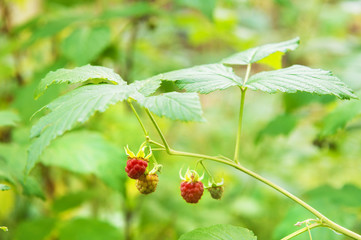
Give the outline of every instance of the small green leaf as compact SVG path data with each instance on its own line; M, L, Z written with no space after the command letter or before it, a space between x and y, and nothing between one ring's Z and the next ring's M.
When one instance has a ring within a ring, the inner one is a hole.
M64 55L78 65L83 65L89 63L95 59L110 43L111 37L111 33L109 27L101 26L102 27L90 28L77 28L62 42L61 49Z
M7 232L8 230L8 228L4 226L0 226L0 230L4 230L2 231Z
M361 102L359 101L352 101L354 102L350 102L343 104L342 104L333 111L326 116L323 121L323 126L321 129L320 136L323 137L335 134L338 130L344 128L348 122L358 115L361 114Z
M268 44L253 48L244 51L233 55L227 58L226 58L221 61L223 64L232 65L246 65L257 62L262 59L274 53L279 52L285 53L286 52L290 50L295 50L299 45L299 40L300 42L299 36L295 38L287 41L276 43Z
M97 240L101 239L112 240L117 240L122 239L121 234L117 228L113 226L106 222L101 221L94 219L74 219L67 222L62 228L59 235L59 240Z
M0 184L0 191L6 191L10 189L10 187L9 186L4 184Z
M5 126L16 126L19 121L20 123L20 119L18 115L14 112L7 110L3 110L5 111L0 111L0 127Z
M155 96L147 97L138 101L139 103L160 117L164 116L169 118L173 120L194 121L204 121L202 115L202 111L201 106L198 95L195 93L186 93L170 92Z
M214 225L209 227L199 228L191 231L182 235L179 239L180 240L256 240L257 238L251 231L245 228L235 226L226 224L217 224L219 225Z
M130 93L128 85L122 85L101 84L99 85L87 85L74 90L56 99L45 107L51 110L51 112L40 119L31 129L31 137L33 138L38 137L33 142L29 149L28 159L26 168L28 173L30 171L43 151L54 138L73 128L78 124L87 121L96 111L103 112L111 105L127 99Z
M203 94L207 94L214 91L218 90L222 90L228 88L232 86L242 86L242 79L236 75L231 67L228 67L221 64L209 64L207 65L202 65L184 69L174 71L161 74L155 77L162 80L174 81L179 88L184 89L190 92L198 92Z
M56 83L69 83L69 84L85 82L94 79L98 79L111 82L112 83L122 85L126 84L124 80L117 74L113 70L109 68L98 66L84 65L86 66L79 67L72 69L61 69L54 71L49 72L41 81L37 89L35 96L36 98L40 96L51 84Z
M261 72L250 77L249 81L244 86L254 90L259 90L270 93L274 93L277 91L292 93L297 91L301 91L323 95L326 94L334 95L341 99L358 98L353 93L353 91L346 86L343 82L329 71L318 69L312 69L308 67L299 65L295 65L290 67L278 70L272 71Z

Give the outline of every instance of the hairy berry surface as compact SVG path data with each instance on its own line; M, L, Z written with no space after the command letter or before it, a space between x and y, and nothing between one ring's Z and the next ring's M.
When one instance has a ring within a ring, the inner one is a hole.
M158 174L144 174L138 178L136 184L136 186L140 193L144 194L148 194L154 192L156 189L159 179L157 175Z
M147 161L146 161L142 159L132 158L128 160L126 165L125 170L126 171L128 176L133 179L137 179L142 176L145 172L148 165Z
M180 189L181 191L181 195L186 202L191 203L196 203L199 201L203 194L204 189L203 184L203 183L199 181L191 182L184 181L182 182L181 183Z

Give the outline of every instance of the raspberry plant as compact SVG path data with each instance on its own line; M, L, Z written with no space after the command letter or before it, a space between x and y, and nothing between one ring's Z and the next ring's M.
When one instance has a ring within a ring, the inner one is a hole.
M76 88L43 107L49 109L49 113L40 119L31 129L31 137L35 139L29 149L27 165L28 174L36 163L39 157L52 140L86 121L97 111L104 112L110 105L123 101L127 103L133 111L139 122L144 134L146 145L167 153L171 155L187 157L205 161L212 161L232 167L267 185L302 206L314 215L314 219L301 219L300 224L307 224L303 228L283 238L284 240L291 239L296 236L317 227L324 227L354 239L361 239L360 235L339 225L302 200L283 188L247 168L243 164L247 159L239 159L243 112L247 90L261 91L269 93L283 92L288 93L294 93L298 91L312 93L320 95L333 95L341 99L357 98L346 85L329 71L297 65L277 70L260 72L251 76L251 68L253 64L263 60L273 54L280 54L297 48L299 44L299 37L288 41L264 45L241 52L224 59L217 63L202 65L160 74L128 85L119 75L109 68L87 65L71 69L60 69L54 72L50 72L41 82L36 93L37 98L52 84L61 83L77 84L82 86ZM198 94L207 94L217 90L224 90L230 87L240 88L240 102L238 128L235 141L234 159L222 156L212 156L175 150L169 145L153 114L173 120L192 121L203 121L202 110ZM225 234L232 236L238 236L242 233L243 239L256 239L249 230L228 225L217 225L209 228L195 230L182 236L181 240L191 237L198 239L210 239L206 236ZM159 135L161 142L156 141L149 133L145 125L133 105L134 101L142 107ZM173 81L177 87L186 92L168 92L160 94L155 94L163 81ZM246 66L246 72L243 78L235 73L234 67ZM146 184L137 182L141 190ZM139 181L144 181L143 173L136 177L143 176ZM212 190L214 194L221 192ZM184 186L186 191L190 186Z

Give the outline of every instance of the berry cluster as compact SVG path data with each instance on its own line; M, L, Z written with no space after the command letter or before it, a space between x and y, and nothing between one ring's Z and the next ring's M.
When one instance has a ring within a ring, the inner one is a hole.
M158 176L156 173L162 165L155 164L155 166L152 170L148 172L147 170L149 158L152 154L151 150L146 157L144 151L145 147L141 147L136 156L127 146L125 149L128 159L126 165L125 170L128 176L133 179L136 179L136 186L139 192L143 194L149 194L155 191L157 187L159 180ZM196 171L188 169L184 177L182 176L180 170L180 176L182 180L180 187L181 195L187 203L198 203L202 196L205 188L209 191L213 199L221 199L224 189L223 185L223 181L220 183L213 183L215 182L209 183L209 187L204 187L202 182L203 176L200 177Z
M136 186L140 193L147 194L151 193L155 191L159 180L156 172L160 166L157 166L149 172L147 172L148 160L152 153L151 151L146 157L144 151L145 147L141 147L136 156L128 147L125 150L128 158L125 169L126 172L129 177L137 180Z

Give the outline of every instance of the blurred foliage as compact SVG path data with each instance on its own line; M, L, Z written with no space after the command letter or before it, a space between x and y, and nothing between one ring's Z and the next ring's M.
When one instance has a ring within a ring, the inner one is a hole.
M35 92L40 81L48 72L64 67L71 68L89 64L114 68L128 83L163 72L219 61L230 54L266 43L284 41L300 35L301 45L297 51L286 54L282 59L283 67L299 63L315 68L330 69L360 95L361 57L361 0L303 1L281 0L266 1L258 0L152 0L146 1L116 0L0 0L0 185L2 190L10 186L10 191L0 191L0 225L8 226L9 232L0 232L0 240L40 239L80 240L87 239L177 239L183 234L196 228L226 223L251 229L259 239L278 239L298 229L294 224L311 217L306 211L265 186L234 170L212 163L206 164L217 179L225 179L225 194L221 201L214 201L206 192L197 206L186 204L180 196L178 172L181 167L195 167L195 160L155 153L158 162L164 165L157 191L150 196L141 196L136 190L134 181L126 179L124 170L125 158L123 147L127 145L136 150L144 140L141 129L129 108L121 104L111 106L105 113L98 113L83 125L54 141L41 157L41 161L28 177L24 175L31 126L43 113L31 117L37 110L69 89L61 84L50 86L48 92L34 101ZM360 172L361 136L360 102L356 100L342 102L334 98L301 93L269 95L247 91L241 153L241 163L267 177L304 199L332 219L357 232L361 232ZM176 149L218 155L233 156L239 98L237 89L228 89L225 95L217 92L201 96L206 123L185 123L159 119L159 124L171 145ZM281 56L276 54L262 63L252 65L252 73L264 70L279 69ZM347 239L327 229L313 229L312 233L315 239ZM173 84L162 84L163 91L175 88ZM237 68L236 72L243 77L246 68ZM309 239L306 233L294 239ZM149 127L150 135L156 137L156 131Z

